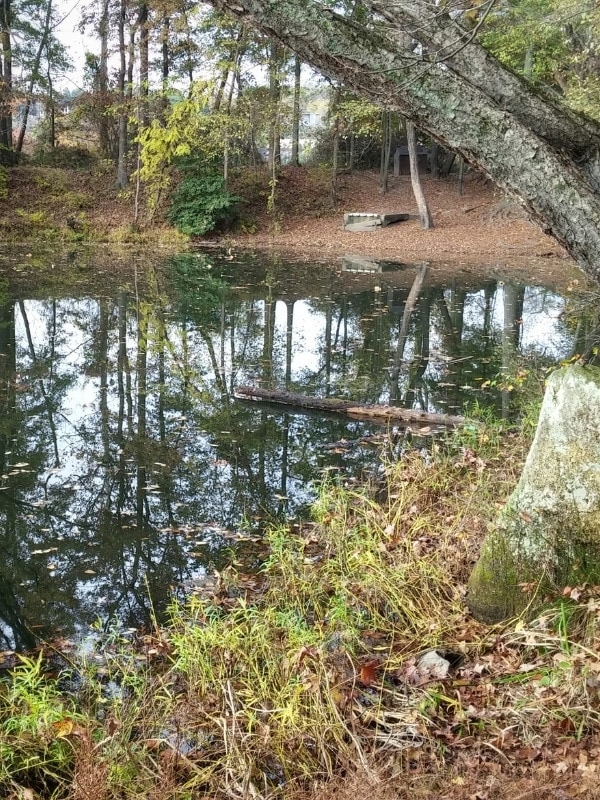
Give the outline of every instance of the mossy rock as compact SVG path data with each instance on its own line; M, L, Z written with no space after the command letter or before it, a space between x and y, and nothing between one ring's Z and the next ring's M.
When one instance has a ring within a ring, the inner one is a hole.
M533 612L547 594L559 591L565 586L600 581L600 368L573 365L553 373L548 383L535 437L518 484L483 544L480 557L470 577L468 598L469 606L477 618L489 623L499 621L530 608Z

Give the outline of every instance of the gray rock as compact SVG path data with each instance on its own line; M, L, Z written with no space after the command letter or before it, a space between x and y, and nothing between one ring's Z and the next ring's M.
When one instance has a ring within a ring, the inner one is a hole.
M528 606L533 613L547 593L558 593L567 585L575 586L587 583L600 584L600 367L571 365L552 374L548 382L535 437L518 484L485 540L478 561L469 580L468 603L475 616L486 622L496 622L521 612Z

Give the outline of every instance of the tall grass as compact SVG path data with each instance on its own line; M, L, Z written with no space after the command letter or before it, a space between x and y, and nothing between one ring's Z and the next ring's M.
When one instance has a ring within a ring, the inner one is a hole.
M77 680L67 694L43 674L41 659L24 659L0 696L0 792L2 796L112 800L134 798L273 798L359 767L367 772L383 753L408 753L423 747L440 756L431 734L441 718L452 718L455 731L486 732L510 711L501 698L496 715L473 721L468 691L410 681L408 667L423 652L435 648L475 657L499 637L469 619L464 602L464 583L496 506L513 486L527 444L516 436L505 438L481 427L427 456L409 452L400 462L385 464L382 478L357 490L325 482L313 510L315 519L295 528L273 528L259 590L249 595L232 568L221 573L229 578L212 597L194 597L171 608L169 625L134 646L116 631L97 656L80 665ZM532 658L549 651L554 638L559 656L544 667L547 684L581 673L581 657L575 666L570 654L585 652L571 643L572 618L590 633L589 615L562 611L527 636L515 625L501 646ZM499 668L493 698L512 693L521 710L510 710L514 726L530 732L542 721L541 702L533 703L528 673L515 682ZM553 704L553 713L583 730L584 694L572 690L568 702Z

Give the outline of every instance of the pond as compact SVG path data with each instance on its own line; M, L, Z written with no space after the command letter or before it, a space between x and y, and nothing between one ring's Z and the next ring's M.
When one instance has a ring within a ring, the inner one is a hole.
M2 258L0 273L0 649L30 648L37 638L83 635L96 620L103 626L116 617L126 626L150 625L154 613L160 618L173 595L190 591L231 561L232 553L250 570L261 562L260 536L266 522L306 516L324 471L351 482L380 469L380 442L402 440L406 432L332 416L236 400L236 385L271 387L322 397L345 397L361 403L391 403L438 412L461 413L476 404L510 415L511 387L528 364L549 365L584 348L592 323L576 312L586 293L570 272L557 286L525 285L505 268L472 271L447 265L418 266L348 257L331 264L253 253L202 251L167 257L80 252L41 254L14 249ZM420 269L425 278L417 297L411 290Z

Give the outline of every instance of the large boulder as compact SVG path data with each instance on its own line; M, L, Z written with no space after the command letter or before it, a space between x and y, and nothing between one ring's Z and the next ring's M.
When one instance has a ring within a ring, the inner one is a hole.
M469 580L468 603L474 615L484 622L493 623L521 612L528 606L532 610L539 606L544 597L565 587L600 582L600 367L573 365L554 372L549 379L534 441L529 452L520 480L483 544L481 554Z

